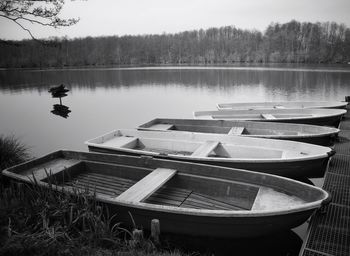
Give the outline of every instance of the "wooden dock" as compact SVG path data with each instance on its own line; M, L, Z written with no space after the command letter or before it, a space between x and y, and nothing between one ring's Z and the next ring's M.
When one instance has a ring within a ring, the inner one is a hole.
M350 113L350 109L340 124L341 131L339 135L339 140L335 146L336 154L331 160L328 171L326 172L323 187L327 191L332 195L332 202L322 210L316 213L311 219L307 235L300 252L300 256L350 256Z

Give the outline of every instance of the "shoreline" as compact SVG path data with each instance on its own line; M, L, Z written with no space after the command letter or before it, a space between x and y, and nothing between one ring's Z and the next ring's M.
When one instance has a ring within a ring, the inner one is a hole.
M0 71L38 71L42 72L49 71L69 71L92 70L163 70L248 70L263 71L267 70L272 71L293 71L316 72L337 72L350 73L350 64L328 64L306 63L237 63L227 64L224 63L220 64L212 64L208 65L204 64L148 64L124 65L117 65L79 66L55 67L51 67L37 68L33 67L17 68L0 68Z

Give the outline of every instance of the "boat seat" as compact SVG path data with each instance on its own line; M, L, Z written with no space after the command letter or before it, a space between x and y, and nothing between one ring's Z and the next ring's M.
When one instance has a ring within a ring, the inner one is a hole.
M140 202L145 200L153 194L157 190L176 174L177 171L173 169L157 168L152 172L136 183L117 197L115 199L131 202Z
M277 118L270 114L261 114L261 115L264 119L271 120L275 119Z
M43 180L60 172L62 172L71 167L80 163L82 161L75 159L54 159L52 160L35 167L29 169L21 173L26 176L28 176L31 180L33 177L34 176L37 181L39 181Z
M228 135L241 135L243 132L245 128L243 127L232 127L228 133Z
M194 151L191 155L191 156L198 157L205 157L209 155L219 144L221 142L215 141L208 141L204 143Z
M105 142L104 143L105 146L120 147L132 148L137 144L138 138L136 137L120 136L118 136L114 138Z
M156 130L170 130L175 126L172 124L155 124L151 126L147 129Z

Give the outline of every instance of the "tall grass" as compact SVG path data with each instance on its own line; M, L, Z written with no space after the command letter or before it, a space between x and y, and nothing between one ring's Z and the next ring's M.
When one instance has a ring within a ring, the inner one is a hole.
M95 195L89 191L74 190L74 194L69 194L64 192L55 190L51 184L49 188L23 184L24 185L12 185L6 188L2 187L0 191L1 219L1 224L4 230L2 238L2 246L0 250L0 255L82 255L89 254L93 251L99 250L124 252L137 251L142 252L147 254L156 252L156 247L148 240L139 241L135 242L131 233L120 225L116 219L118 215L111 215L107 207L101 204L95 199Z
M12 135L6 136L4 135L0 135L0 170L2 170L30 159L29 148L22 143L20 141L18 138Z
M72 193L67 193L58 189L54 182L48 181L48 187L39 187L33 178L33 184L17 184L13 183L9 186L0 186L0 226L3 230L0 234L0 255L148 255L170 255L177 256L182 254L175 252L167 252L157 247L148 239L135 239L130 231L124 229L118 221L118 214L112 215L107 206L97 201L94 192L88 189L82 190L74 189Z
M169 256L180 256L179 252L168 252L157 247L148 239L136 239L131 232L123 228L117 219L118 215L113 215L109 212L108 207L96 201L95 193L87 188L85 190L73 189L73 193L57 190L56 181L48 178L48 187L40 187L33 176L33 184L0 182L0 255L89 255L108 256L112 255ZM29 148L24 145L14 136L0 136L0 170L30 159Z

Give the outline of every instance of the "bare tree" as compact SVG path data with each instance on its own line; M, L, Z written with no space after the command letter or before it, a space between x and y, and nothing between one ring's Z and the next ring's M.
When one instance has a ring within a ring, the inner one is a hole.
M0 0L0 17L2 17L11 20L24 30L28 32L32 39L37 40L30 30L27 26L28 23L51 27L55 28L62 27L70 26L76 24L79 20L79 18L75 18L63 19L59 17L60 12L65 2L64 0Z

